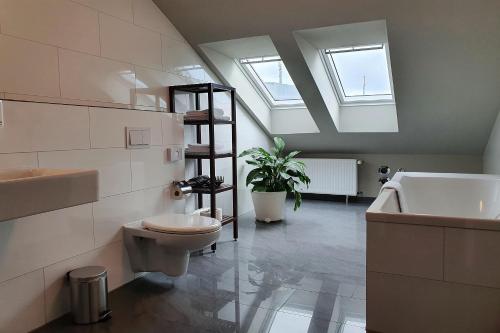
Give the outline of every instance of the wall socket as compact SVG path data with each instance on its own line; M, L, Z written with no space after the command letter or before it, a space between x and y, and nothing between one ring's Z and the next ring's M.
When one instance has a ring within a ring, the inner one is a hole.
M3 102L4 101L0 100L0 128L4 127L5 122L4 124L3 108Z

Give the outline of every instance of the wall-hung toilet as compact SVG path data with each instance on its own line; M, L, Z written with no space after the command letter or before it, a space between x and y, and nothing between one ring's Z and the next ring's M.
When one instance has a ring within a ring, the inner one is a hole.
M189 261L190 251L200 250L214 243L219 237L221 229L221 222L215 219L198 215L166 214L143 219L143 220L124 225L124 239L133 272L162 272L169 276L177 277L186 273Z

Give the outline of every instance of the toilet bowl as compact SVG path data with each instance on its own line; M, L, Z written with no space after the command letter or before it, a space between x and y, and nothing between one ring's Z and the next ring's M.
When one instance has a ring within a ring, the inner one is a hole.
M124 225L124 240L130 260L133 272L162 272L169 276L175 277L185 274L187 270L191 251L200 250L214 243L220 237L221 224L218 220L208 217L194 215L172 214L167 214L151 217Z

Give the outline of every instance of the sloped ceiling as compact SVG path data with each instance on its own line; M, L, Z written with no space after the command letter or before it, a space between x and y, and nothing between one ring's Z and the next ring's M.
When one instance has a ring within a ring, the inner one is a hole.
M193 0L154 0L193 47L204 43L269 34L320 130L319 134L301 134L284 136L291 148L312 152L468 154L482 154L500 105L500 0L492 0L271 0L236 1L232 0L204 1ZM385 19L387 23L399 127L399 133L338 133L331 119L293 36L292 31L380 19Z

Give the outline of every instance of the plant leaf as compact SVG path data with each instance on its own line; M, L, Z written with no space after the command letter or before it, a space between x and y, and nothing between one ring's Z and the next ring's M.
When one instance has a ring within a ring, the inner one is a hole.
M260 168L256 168L256 169L251 170L247 176L246 180L246 184L247 186L253 181L257 178L262 178L262 173L261 175L262 170Z
M283 139L279 137L274 137L274 141L275 147L278 153L277 155L283 151L285 146L285 143Z

